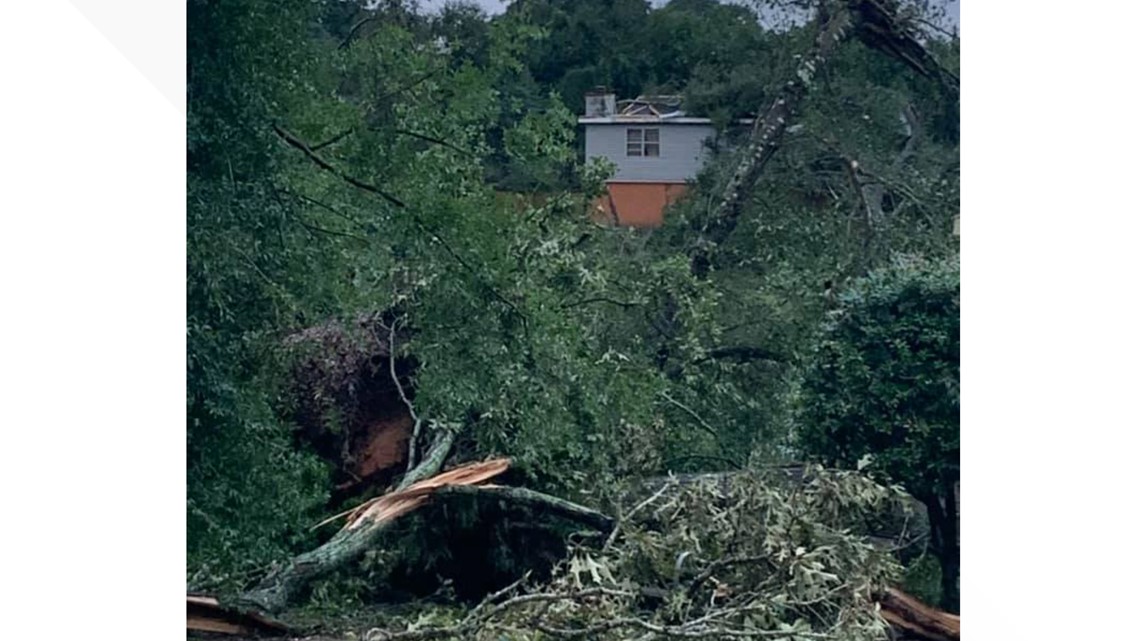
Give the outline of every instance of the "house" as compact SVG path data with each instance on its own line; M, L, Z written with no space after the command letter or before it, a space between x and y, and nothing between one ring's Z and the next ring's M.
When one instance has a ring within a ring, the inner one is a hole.
M687 183L696 177L707 157L706 141L717 134L710 119L685 115L678 96L643 96L633 100L616 101L616 95L599 89L585 94L585 114L577 120L585 129L585 155L587 160L598 157L606 159L616 165L616 173L607 183L607 194L597 202L598 215L616 224L635 227L657 227L663 224L664 209L685 192Z

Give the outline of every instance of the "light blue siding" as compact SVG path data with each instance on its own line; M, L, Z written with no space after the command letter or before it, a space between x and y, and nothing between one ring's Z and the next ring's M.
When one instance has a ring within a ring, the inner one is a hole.
M585 158L604 157L618 166L613 180L624 181L669 182L682 182L695 178L708 154L704 141L714 136L716 130L711 125L695 124L672 124L666 123L624 124L589 124L585 126L586 143ZM626 130L631 128L658 128L660 132L660 157L631 157L626 155Z

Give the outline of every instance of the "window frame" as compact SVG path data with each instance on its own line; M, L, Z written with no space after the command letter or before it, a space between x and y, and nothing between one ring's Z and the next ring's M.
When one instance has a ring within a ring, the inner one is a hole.
M660 127L626 127L626 157L651 158L661 158L661 144Z

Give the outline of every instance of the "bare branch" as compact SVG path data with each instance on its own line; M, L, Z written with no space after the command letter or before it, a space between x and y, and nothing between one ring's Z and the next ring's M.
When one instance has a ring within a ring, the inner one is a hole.
M389 194L380 188L360 180L345 173L317 154L305 143L289 132L277 125L273 125L274 132L287 143L303 152L307 157L320 167L356 187L380 196L388 202L400 208L408 207L403 201Z
M678 401L665 392L659 392L659 397L682 410L697 422L697 424L716 439L719 439L719 433L710 425L694 410Z
M638 302L632 302L622 301L603 296L598 296L584 299L563 304L561 309L568 309L594 303L602 302L626 308L636 307L642 304Z
M406 395L398 377L395 364L396 342L396 330L397 322L392 322L389 328L388 350L389 358L389 370L391 378L401 400L406 407L414 423L412 435L409 439L407 459L406 473L410 473L415 468L416 446L422 422L413 405Z

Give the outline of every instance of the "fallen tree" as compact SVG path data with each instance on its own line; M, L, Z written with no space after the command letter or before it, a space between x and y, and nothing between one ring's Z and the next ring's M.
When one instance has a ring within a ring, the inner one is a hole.
M391 620L365 634L369 641L424 639L496 639L565 638L626 639L693 638L885 639L889 626L914 638L936 640L958 639L950 617L889 586L898 576L892 556L849 530L863 515L896 498L897 491L874 484L857 474L805 468L796 487L762 472L698 478L672 478L654 487L648 496L628 494L618 524L605 539L576 544L549 581L531 586L526 577L492 594L471 610L420 615L416 620Z
M522 505L608 533L613 528L613 520L604 514L566 500L524 488L483 485L487 481L507 470L509 459L499 459L465 465L425 479L426 470L439 467L451 444L451 438L445 440L429 451L423 463L408 475L397 490L368 501L353 509L322 521L319 526L344 518L346 523L330 540L315 549L297 556L262 580L256 588L241 595L236 603L269 612L278 612L289 606L309 583L346 565L377 545L380 538L395 519L420 507L433 498L445 498L451 496L471 496L502 500Z
M900 572L893 555L857 532L868 517L907 497L898 490L879 486L859 474L808 467L654 479L621 497L616 519L596 510L532 490L485 484L508 468L509 460L499 459L463 466L410 484L326 521L345 519L343 528L322 547L299 556L237 602L271 612L285 608L307 582L344 564L380 541L380 535L393 521L430 501L463 496L535 507L537 516L571 520L598 533L571 545L567 556L548 581L532 584L527 576L491 594L472 609L424 614L435 624L395 617L367 634L369 640L530 638L537 631L554 638L720 638L883 639L888 627L918 639L939 641L958 640L958 618L935 609L892 587Z

